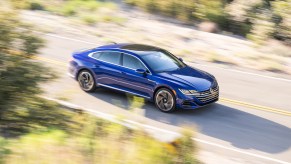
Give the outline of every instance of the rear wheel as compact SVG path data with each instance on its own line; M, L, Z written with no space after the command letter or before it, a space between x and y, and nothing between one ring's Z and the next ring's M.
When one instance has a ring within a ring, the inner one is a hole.
M83 90L87 92L93 92L96 88L96 86L94 78L92 74L88 70L84 70L80 72L78 76L78 81L81 88Z
M175 96L172 91L166 88L162 88L158 90L155 95L155 104L158 109L163 112L167 112L166 113L172 112L176 110L175 106L176 106Z

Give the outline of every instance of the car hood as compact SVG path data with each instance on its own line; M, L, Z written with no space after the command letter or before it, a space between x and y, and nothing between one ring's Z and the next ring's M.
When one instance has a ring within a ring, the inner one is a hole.
M168 79L174 81L178 83L182 83L184 85L189 86L186 88L182 88L185 89L194 89L198 91L204 91L209 89L214 81L214 78L209 74L205 72L198 69L193 68L188 66L185 67L174 71L165 72L157 74L164 79Z

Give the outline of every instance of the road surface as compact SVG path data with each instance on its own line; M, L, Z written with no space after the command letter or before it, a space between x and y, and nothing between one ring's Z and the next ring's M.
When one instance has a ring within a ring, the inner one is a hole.
M61 99L65 99L74 104L87 108L102 112L116 115L151 126L175 132L181 131L181 126L197 130L196 139L216 144L218 145L212 145L198 141L198 145L201 149L199 156L205 163L291 163L291 80L287 80L269 77L265 77L263 73L249 73L241 72L230 69L223 69L215 67L192 63L193 66L211 73L218 79L222 100L216 103L197 110L183 110L170 114L159 112L152 103L146 102L141 98L135 98L129 95L122 93L104 89L97 89L95 93L85 93L79 88L78 83L66 75L67 68L66 64L70 58L71 53L75 50L97 46L102 43L97 37L87 36L77 37L77 35L68 36L51 34L45 35L40 33L47 41L47 46L42 50L38 60L53 68L60 77L53 82L43 85L44 90L46 91L45 96ZM161 137L166 137L165 134L161 133ZM233 152L231 149L239 150Z

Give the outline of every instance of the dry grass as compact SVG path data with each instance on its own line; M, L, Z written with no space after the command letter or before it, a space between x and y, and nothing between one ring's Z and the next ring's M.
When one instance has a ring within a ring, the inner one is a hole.
M205 59L210 62L223 64L234 65L235 65L235 62L228 57L226 56L221 55L214 51L211 51L205 54Z
M273 72L282 73L287 73L284 65L282 60L276 56L270 56L268 57L262 57L262 60L261 58L259 63L258 61L258 67L261 71L262 70Z

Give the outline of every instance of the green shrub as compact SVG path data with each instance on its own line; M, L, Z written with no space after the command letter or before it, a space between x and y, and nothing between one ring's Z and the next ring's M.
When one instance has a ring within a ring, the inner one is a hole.
M275 16L277 16L278 19L276 29L274 34L275 36L275 38L285 41L287 44L291 45L291 6L291 0L278 0L273 2L272 3L273 9ZM276 20L275 21L276 23Z
M255 20L253 23L252 30L251 28L250 34L247 35L248 39L252 40L255 42L259 44L263 44L272 36L273 36L275 29L275 24L268 19L265 15L259 15Z
M10 1L15 8L20 9L38 10L45 10L45 9L44 5L43 0L10 0Z
M218 23L224 16L224 11L223 7L224 7L223 1L211 0L201 0L203 1L199 1L198 5L197 3L196 11L192 14L196 16L195 17L199 18L203 20L207 20L211 21L216 22Z
M24 40L23 45L21 49L26 54L30 55L31 54L37 54L39 49L44 46L44 40L40 38L36 37L30 32L26 33L25 33L20 37Z
M29 5L29 9L32 10L44 10L45 9L43 5L42 7L42 4L38 2L31 2Z
M151 0L125 0L125 2L131 5L135 5L140 7L148 11L153 12L158 12L165 15L174 17L185 21L189 21L193 18L193 14L192 14L195 10L195 2L194 4L192 0L177 1L175 0L163 0L159 1Z
M60 10L60 13L65 16L72 16L76 14L77 12L76 11L76 7L71 5L67 5L63 6Z
M89 15L85 15L81 17L82 21L89 25L94 25L98 20L96 17L96 16Z
M125 2L131 5L135 5L140 7L148 11L153 12L157 12L165 15L168 16L174 17L183 21L190 22L194 20L195 19L202 20L206 20L214 22L220 25L221 26L226 26L226 14L225 14L223 9L224 5L224 1L210 0L203 0L199 1L187 0L182 1L172 0L163 0L159 1L149 0L125 0Z

